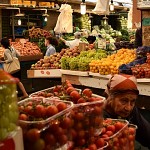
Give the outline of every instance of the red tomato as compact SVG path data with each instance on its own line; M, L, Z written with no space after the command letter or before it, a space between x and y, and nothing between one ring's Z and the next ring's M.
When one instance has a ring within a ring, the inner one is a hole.
M111 132L115 133L115 126L114 125L111 125L107 126L107 131L113 131Z
M60 92L60 91L62 87L63 86L59 85L54 87L53 92Z
M29 132L28 130L26 135L28 140L32 142L33 142L37 141L40 137L40 131L38 129L34 128L32 129L30 129Z
M67 136L64 134L63 134L59 136L58 139L59 143L62 145L66 144L68 140Z
M20 114L19 119L22 120L28 120L28 118L26 114Z
M134 141L135 137L134 135L129 135L128 137L129 141Z
M111 131L106 131L105 135L106 133L109 137L113 135L113 132Z
M102 108L98 106L95 106L93 112L95 115L101 115L102 113Z
M24 112L28 114L30 113L33 108L33 107L29 105L30 106L26 106L24 109Z
M71 129L69 130L69 134L70 134L72 139L75 139L77 137L77 133L75 129Z
M24 106L19 106L18 108L20 112L24 111Z
M75 88L73 87L68 87L66 91L66 92L68 95L73 91L75 91Z
M91 150L97 150L97 148L96 144L91 144L91 146L90 144L88 148Z
M33 105L33 101L32 103L31 101L27 103L27 106L32 106Z
M82 93L84 95L88 97L91 97L92 95L92 91L89 89L87 88L83 90Z
M83 130L79 130L77 133L78 138L84 138L85 135L85 131Z
M78 99L77 103L85 103L87 101L82 97L79 99Z
M49 117L54 115L58 113L59 112L57 107L53 105L49 106L46 108L46 113Z
M75 114L75 119L79 121L80 121L84 119L84 114L80 112L79 112Z
M59 112L65 110L67 108L67 104L63 102L59 102L57 105L57 108Z
M56 139L53 134L47 133L44 135L44 139L46 143L51 145L52 146L56 144Z
M85 145L86 142L84 138L80 139L78 139L77 142L78 145L81 146Z
M80 95L77 91L72 91L70 94L71 97L76 104L78 100L78 98L79 100L81 96Z
M61 127L65 129L72 127L73 123L73 122L69 117L65 117L61 123Z
M134 128L129 127L129 134L130 134L134 135L136 131L136 129Z
M105 143L104 139L103 138L99 138L96 140L96 144L97 148L99 148L104 147Z
M35 113L37 117L45 117L46 113L46 108L42 105L37 105L35 108Z
M124 124L120 122L116 122L115 125L114 123L116 131L118 131L124 127Z
M59 127L58 127L57 131L54 133L59 139L59 136L65 133L65 130L63 128Z

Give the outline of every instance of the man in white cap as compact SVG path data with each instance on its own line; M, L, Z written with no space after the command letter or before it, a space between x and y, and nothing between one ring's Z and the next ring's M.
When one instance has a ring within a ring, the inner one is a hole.
M60 39L66 44L64 45L69 46L70 50L71 49L75 47L80 45L78 44L82 41L80 41L81 36L81 32L76 32L74 33L75 39L73 39L75 40L67 41L62 38Z

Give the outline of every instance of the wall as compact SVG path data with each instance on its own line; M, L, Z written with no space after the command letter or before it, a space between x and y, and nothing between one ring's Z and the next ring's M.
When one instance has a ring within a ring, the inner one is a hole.
M139 10L137 10L137 0L133 0L133 12L132 25L134 29L136 29L135 22L138 22L136 23L141 22L141 11Z

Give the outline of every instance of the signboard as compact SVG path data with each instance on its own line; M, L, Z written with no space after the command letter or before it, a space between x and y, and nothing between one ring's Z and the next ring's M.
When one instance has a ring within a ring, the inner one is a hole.
M143 18L142 21L142 25L145 26L150 26L150 18Z
M149 9L150 7L150 0L138 0L137 3L137 8L142 9Z

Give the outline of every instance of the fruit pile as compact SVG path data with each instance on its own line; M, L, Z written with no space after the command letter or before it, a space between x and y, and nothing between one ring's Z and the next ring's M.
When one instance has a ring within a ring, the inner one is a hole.
M116 149L130 150L134 150L134 143L136 131L136 127L137 126L128 124L128 122L124 120L112 119L107 119L103 121L103 127L102 132L100 136L100 138L102 138L106 141L107 141L109 146L105 149L109 150Z
M29 32L29 37L32 38L39 38L49 36L51 36L50 32L47 31L43 29L37 28L33 28L35 27L32 28L28 30Z
M79 55L80 53L80 49L79 51L78 47L76 47L72 49L66 48L68 49L62 49L60 53L56 53L48 57L44 57L46 58L40 60L35 64L32 65L31 68L33 70L50 69L60 69L61 67L61 61L60 61L62 57L75 57Z
M61 60L61 69L74 70L79 71L77 70L82 71L89 71L90 67L89 69L89 63L93 60L101 59L107 57L107 55L105 51L101 50L97 51L93 50L88 50L90 51L82 51L79 56L71 58L65 57L64 56Z
M137 78L150 78L150 53L147 53L147 58L146 63L140 65L139 63L139 65L135 65L135 66L131 68L132 72L133 75Z
M12 46L19 52L20 56L28 56L37 55L41 54L41 52L39 48L36 44L29 42L27 42L23 44L20 42L11 42Z
M68 139L68 135L67 131L68 125L71 126L72 124L71 119L68 120L68 118L66 114L70 109L72 107L72 103L64 101L63 102L59 100L53 99L43 99L31 98L18 103L20 112L19 119L19 125L22 127L23 131L24 143L25 149L30 150L39 150L48 149L55 150L56 148L61 146L67 143Z
M115 54L113 54L109 56L106 57L108 58L102 58L101 60L95 61L96 60L91 61L90 66L90 71L96 73L98 72L103 75L112 74L116 74L118 73L118 69L120 65L125 64L126 64L133 61L136 57L135 51L134 50L126 49L121 49Z

